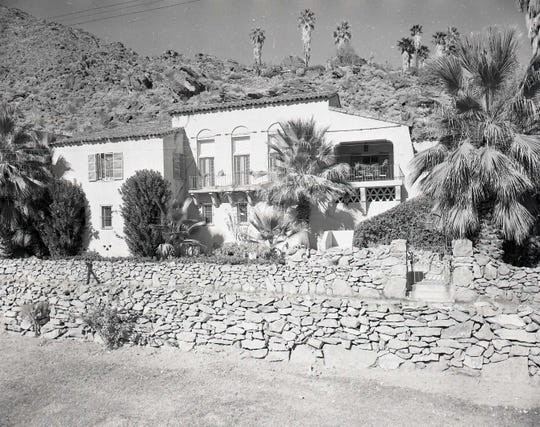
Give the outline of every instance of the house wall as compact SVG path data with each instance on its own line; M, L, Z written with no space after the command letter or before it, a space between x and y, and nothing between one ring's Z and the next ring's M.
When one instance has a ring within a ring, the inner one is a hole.
M105 256L129 256L129 251L123 236L123 228L124 224L120 209L121 205L121 198L119 191L124 182L138 170L147 169L158 171L172 183L173 190L181 187L181 182L172 178L172 153L182 149L181 136L168 138L164 143L164 138L137 139L121 141L58 146L54 148L54 157L62 156L66 159L72 169L65 173L65 178L81 185L85 193L90 207L91 235L88 249L99 253ZM99 181L90 181L88 174L88 156L94 153L123 153L123 179L119 180ZM104 204L112 206L112 229L101 229L101 208Z
M268 130L280 122L292 119L308 119L313 117L319 127L328 127L327 138L335 144L350 142L373 141L390 141L393 148L394 175L399 178L408 172L408 164L414 155L408 127L393 123L358 116L329 108L327 100L294 104L255 107L225 111L218 111L172 116L172 127L183 127L193 156L192 160L196 166L197 153L201 151L198 146L198 137L211 138L214 142L203 146L202 151L205 157L212 153L214 157L214 170L217 181L219 174L232 177L234 148L233 139L235 134L246 134L250 136L249 145L242 143L242 154L250 154L250 170L256 172L268 170ZM360 222L395 206L401 202L397 201L380 201L369 203L364 208L358 203L351 203L347 206L339 206L330 212L323 213L313 210L312 215L312 230L314 234L319 235L326 230L352 228ZM227 202L213 207L214 221L205 234L213 236L216 242L234 240L234 235L227 225L228 211L235 213L236 209ZM416 191L406 188L402 195L403 201L408 195L413 196ZM388 186L396 186L395 181ZM254 209L249 205L248 210Z

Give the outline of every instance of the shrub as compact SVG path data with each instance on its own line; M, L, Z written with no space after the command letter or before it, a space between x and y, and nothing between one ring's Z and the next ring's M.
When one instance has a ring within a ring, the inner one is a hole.
M88 203L85 194L80 185L64 180L56 180L49 189L50 201L48 212L39 228L42 239L52 256L70 256L80 254L84 248L85 240L85 236L88 228L87 215L87 209Z
M41 327L45 324L50 320L50 310L48 301L41 301L36 303L28 303L21 306L20 312L23 317L28 319L31 322L35 335L38 336L41 334Z
M442 252L447 252L445 235L434 226L437 221L436 216L431 213L431 201L423 197L419 197L410 200L388 211L360 223L354 233L354 245L358 247L365 247L376 244L387 244L396 239L406 239L412 248Z
M124 221L124 232L126 242L131 253L136 256L150 257L154 255L157 247L164 242L161 230L150 226L160 223L164 207L168 205L171 194L169 183L163 178L159 172L150 170L142 170L137 172L132 177L128 178L121 188L122 204L121 211Z
M120 348L123 344L130 342L138 342L138 338L134 331L135 330L136 316L133 314L126 313L106 304L100 304L88 313L82 320L90 327L92 331L99 334L107 348L112 349Z

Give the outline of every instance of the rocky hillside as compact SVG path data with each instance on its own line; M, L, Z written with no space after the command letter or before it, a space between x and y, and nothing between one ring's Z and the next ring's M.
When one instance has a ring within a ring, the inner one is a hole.
M434 113L436 90L429 85L419 83L421 77L404 74L392 68L362 61L353 66L332 65L311 67L306 70L297 58L289 57L280 64L266 66L258 77L252 67L202 54L189 58L172 51L150 58L142 56L119 43L107 43L84 31L35 18L19 10L0 6L0 102L17 106L23 121L35 127L59 133L69 134L114 127L127 123L168 121L167 110L179 104L195 104L274 96L286 93L327 90L339 92L343 105L353 107L370 116L405 122L413 126L413 136L417 141L429 138L428 118Z

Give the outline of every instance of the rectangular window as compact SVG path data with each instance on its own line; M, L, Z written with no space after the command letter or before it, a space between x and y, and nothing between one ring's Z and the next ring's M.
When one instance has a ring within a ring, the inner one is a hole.
M96 154L92 154L88 156L88 171L89 181L108 180L123 180L123 153L98 153Z
M101 206L101 228L104 229L111 229L112 227L112 206Z
M250 182L250 155L235 155L233 158L233 185L248 185Z
M270 152L268 156L268 168L269 172L275 172L276 170L277 158L278 154L274 152Z
M199 171L202 182L201 183L201 187L210 187L215 185L214 170L214 157L208 157L204 158L199 158Z
M237 206L237 219L238 223L247 223L248 221L248 207L247 203L238 203Z
M201 214L202 218L206 221L207 224L212 224L213 222L213 208L212 204L202 204L201 207Z

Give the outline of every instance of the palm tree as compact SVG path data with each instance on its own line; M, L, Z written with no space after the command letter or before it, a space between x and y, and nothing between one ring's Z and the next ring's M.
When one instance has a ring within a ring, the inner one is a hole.
M455 53L460 40L460 34L456 27L448 27L446 33L444 49L444 53L447 55L451 55Z
M516 0L517 3L521 11L525 13L525 17L526 23L528 30L528 36L531 44L532 52L533 57L540 53L540 0Z
M413 40L414 50L413 54L414 60L415 68L419 68L419 60L418 53L420 49L421 45L422 36L423 30L421 25L416 24L411 27L410 32Z
M411 38L405 37L398 41L397 46L401 50L402 66L402 71L404 72L410 69L412 56L414 52L414 44Z
M429 48L425 45L421 45L416 54L418 61L418 67L421 68L425 65L425 61L429 56Z
M344 45L344 44L349 43L352 37L352 33L350 25L347 21L342 21L337 27L333 34L334 39L334 43L337 45L338 49Z
M6 107L0 107L0 233L4 245L28 248L33 246L39 252L44 246L36 229L32 224L36 216L40 200L46 191L46 187L53 180L52 165L52 152L47 143L47 139L34 132L30 131L28 127L17 125L14 118L15 113L13 109Z
M434 200L434 212L440 216L440 225L451 237L470 237L489 221L501 231L505 239L519 243L525 242L535 218L526 206L531 194L540 183L540 136L529 135L538 113L535 101L540 84L536 74L518 80L517 39L515 31L501 31L491 27L486 33L472 35L461 40L454 55L443 56L431 63L428 69L440 82L450 101L441 110L439 143L434 147L418 154L412 162L411 182L418 183L422 192Z
M309 9L304 9L306 10L301 11L300 15L298 19L298 25L302 32L302 37L304 52L304 58L305 66L308 67L310 58L311 48L311 34L315 27L315 15L313 11Z
M444 55L445 46L446 40L446 33L441 31L437 31L433 36L433 43L436 47L435 54L436 57L440 57Z
M255 241L262 241L267 243L271 250L275 249L276 244L283 242L285 239L298 230L298 228L293 218L290 217L285 210L278 207L269 207L263 210L259 208L253 211L249 221L256 232Z
M253 51L257 73L259 76L260 70L262 63L262 49L265 39L265 32L260 28L256 28L251 30L250 34L250 38L253 46Z
M305 225L309 224L311 206L315 206L324 212L340 197L349 191L348 179L350 170L349 165L336 162L333 145L326 138L326 129L318 129L313 119L309 120L291 120L282 124L275 141L269 143L270 150L275 153L276 163L273 180L262 191L267 201L272 205L285 206L296 206L296 217L299 222Z

